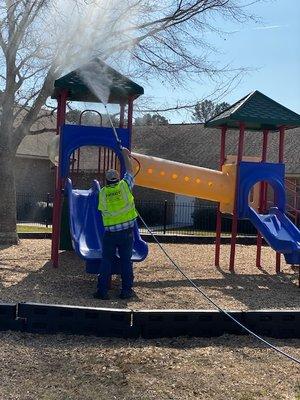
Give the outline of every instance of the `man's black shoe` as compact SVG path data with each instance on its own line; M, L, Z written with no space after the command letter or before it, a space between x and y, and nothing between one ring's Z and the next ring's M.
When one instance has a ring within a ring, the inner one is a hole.
M132 290L130 291L122 291L119 296L120 299L129 299L133 297L134 295L134 291Z
M93 295L94 298L97 299L105 300L109 300L109 297L107 293L104 294L99 292L95 292Z

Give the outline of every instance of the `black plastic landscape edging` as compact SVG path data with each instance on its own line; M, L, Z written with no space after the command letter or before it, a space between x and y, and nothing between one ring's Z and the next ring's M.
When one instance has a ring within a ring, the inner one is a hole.
M185 336L194 337L213 337L225 334L247 334L244 330L224 314L216 310L140 310L101 308L32 303L0 304L0 331L10 330L44 334L64 333L68 334L91 335L102 337L135 338L141 337L145 339L156 338ZM260 335L276 338L300 338L300 310L255 310L251 311L229 311L230 314L247 327Z
M133 313L133 323L139 326L142 338L149 338L186 336L203 337L208 337L219 336L225 334L247 334L247 332L223 313L216 310L140 310ZM249 329L260 335L277 338L300 338L300 310L255 310L251 311L229 311L230 314Z
M1 304L0 305L0 331L4 331L8 330L17 331L23 330L24 326L24 321L21 320L17 318L17 304L7 303L9 304L3 303Z
M52 237L52 233L48 232L49 233L43 232L21 232L23 233L18 233L19 240L20 239L51 239Z
M133 323L140 327L140 335L144 338L175 337L179 336L202 337L213 337L222 335L226 333L239 334L243 333L237 324L235 324L228 318L216 310L140 310L133 313ZM231 312L238 320L242 321L242 312Z
M194 236L182 235L178 236L174 235L170 235L156 234L156 238L162 243L168 243L191 244L215 244L215 236ZM19 233L18 236L21 239L52 239L52 233L30 232L32 233ZM256 236L237 236L237 244L252 245L256 244ZM141 234L142 239L149 243L155 242L154 238L149 234ZM222 237L222 244L230 244L231 240L230 236Z
M121 309L99 308L45 304L31 303L20 303L18 306L18 317L25 320L25 331L35 333L64 333L75 334L92 335L104 337L120 337L125 338L134 336L134 330L131 325L132 311L128 309Z

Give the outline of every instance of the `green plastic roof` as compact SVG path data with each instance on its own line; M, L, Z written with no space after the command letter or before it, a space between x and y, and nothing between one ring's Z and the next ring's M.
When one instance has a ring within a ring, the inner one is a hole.
M55 81L54 86L54 90L52 96L53 99L57 99L62 90L68 90L68 100L72 101L95 102L102 102L95 93L101 89L101 86L109 87L109 103L117 103L117 104L128 101L131 97L136 98L145 93L143 88L97 58L95 58L88 63L60 78Z
M292 111L273 100L257 90L244 97L228 108L205 123L205 127L217 127L226 126L233 129L238 129L240 121L244 123L247 130L260 131L264 129L268 129L274 131L278 130L280 126L284 126L288 129L300 126L300 115Z

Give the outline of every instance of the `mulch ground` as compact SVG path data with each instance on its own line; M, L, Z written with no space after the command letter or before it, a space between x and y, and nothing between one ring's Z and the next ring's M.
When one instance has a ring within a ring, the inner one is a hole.
M169 262L154 243L149 245L149 257L143 262L135 264L135 287L136 297L129 301L118 300L119 284L117 279L113 281L110 301L102 301L93 299L92 295L96 288L96 277L85 273L84 263L72 252L61 252L60 257L60 267L54 270L49 262L50 252L50 240L22 240L19 246L0 248L0 301L5 302L10 301L14 302L27 301L74 305L142 309L207 309L214 307L201 297ZM234 310L257 309L271 309L300 308L300 291L298 287L298 273L282 261L282 274L275 275L275 252L267 247L263 248L262 270L255 268L255 247L238 245L236 255L236 275L228 271L229 245L224 245L222 249L221 268L215 268L213 264L214 256L214 245L199 245L165 244L165 248L194 282L198 285L215 301L224 308Z
M14 332L1 332L0 337L0 400L103 400L127 400L202 399L209 400L300 399L300 370L298 366L268 349L250 337L227 335L216 338L184 338L149 340L127 340L65 335L36 335ZM150 256L143 262L135 266L135 287L136 297L130 301L117 300L118 284L114 282L110 301L99 301L92 298L97 278L85 274L83 264L74 253L63 252L60 256L60 268L55 271L49 263L50 240L22 240L19 246L0 247L0 302L31 301L49 303L138 309L159 308L173 308L205 309L212 308L175 270L154 245L150 245ZM217 269L213 266L213 245L164 245L187 274L211 297L226 309L268 309L281 308L300 309L300 301L297 273L283 263L281 274L275 275L275 253L267 247L263 249L263 270L255 269L255 246L237 246L236 275L228 272L229 246L223 246L221 268ZM300 340L271 340L271 342L300 359Z
M127 341L118 339L102 339L90 337L57 335L35 335L15 333L0 333L0 368L1 372L0 389L0 400L163 400L167 399L178 400L194 399L209 400L266 400L299 399L300 393L299 368L287 360L266 349L248 337L224 336L212 339L190 338ZM300 355L299 341L284 341L272 341L288 352Z

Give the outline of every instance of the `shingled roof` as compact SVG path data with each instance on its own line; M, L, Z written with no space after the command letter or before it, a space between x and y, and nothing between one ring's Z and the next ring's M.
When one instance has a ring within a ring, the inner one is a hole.
M54 91L52 95L52 99L57 99L60 92L64 89L68 91L68 100L73 101L96 102L102 102L94 93L98 91L96 86L108 85L110 92L108 102L120 104L127 101L131 97L136 98L143 94L144 94L144 88L123 75L102 61L98 58L94 59L55 81L54 87ZM91 84L95 87L95 92L90 89ZM98 80L103 78L104 81Z
M220 129L206 129L203 124L179 124L177 125L149 126L136 126L133 131L132 144L134 151L171 160L214 169L218 169L220 153ZM287 131L285 141L285 152L286 172L291 175L300 175L299 151L300 147L300 128L297 128ZM260 157L262 145L262 136L259 132L245 131L245 148L244 155ZM273 162L278 162L278 141L279 137L278 132L270 132L269 136L268 155L268 161ZM227 134L226 143L226 154L231 155L237 155L238 131L234 130L229 130Z
M280 126L284 126L288 129L294 128L300 126L300 115L283 106L257 90L247 95L225 110L207 121L205 125L207 127L215 127L226 126L233 129L238 129L240 121L244 123L247 130L261 131L267 129L274 131L278 130Z

